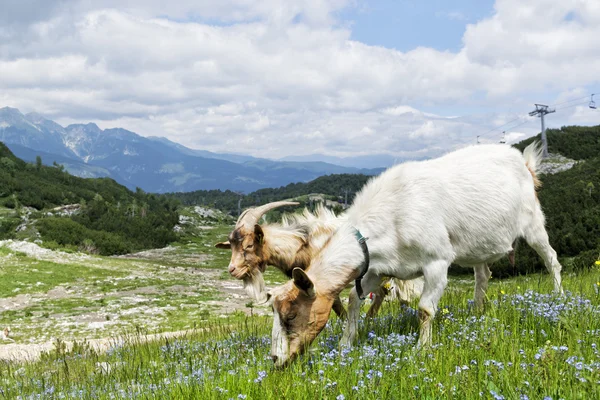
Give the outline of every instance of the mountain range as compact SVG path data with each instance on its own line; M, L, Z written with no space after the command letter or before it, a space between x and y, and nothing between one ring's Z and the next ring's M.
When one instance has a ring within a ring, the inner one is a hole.
M214 153L208 151L191 149L162 137L144 137L122 128L101 129L94 123L69 125L64 127L36 113L22 114L18 109L6 107L0 109L0 141L4 142L17 157L32 162L40 155L44 164L50 165L55 162L62 165L73 175L84 177L109 177L130 188L138 187L148 192L158 193L216 189L248 192L263 188L282 186L294 182L306 182L323 175L346 173L357 173L371 175L380 173L384 168L358 168L347 165L337 165L317 159L313 161L291 160L272 160L234 154ZM389 160L382 160L382 165L389 165ZM344 160L344 164L349 164L350 160Z

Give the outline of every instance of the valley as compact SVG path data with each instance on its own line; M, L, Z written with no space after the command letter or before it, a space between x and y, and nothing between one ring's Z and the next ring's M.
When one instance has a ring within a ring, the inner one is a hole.
M220 319L235 320L251 314L261 315L266 313L266 308L254 307L247 297L240 282L229 276L226 269L231 253L214 248L213 244L224 239L231 229L231 225L216 224L191 212L187 219L188 231L195 230L184 243L177 243L168 247L119 256L107 257L45 249L32 242L5 240L0 242L0 328L9 327L15 344L0 343L0 359L13 359L23 352L21 345L42 345L58 341L76 341L130 336L136 334L151 334L199 329L211 321ZM282 283L283 277L278 271L268 270L266 277L268 284Z

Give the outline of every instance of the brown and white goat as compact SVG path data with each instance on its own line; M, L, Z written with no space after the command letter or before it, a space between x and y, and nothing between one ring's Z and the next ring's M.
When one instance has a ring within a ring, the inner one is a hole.
M269 224L261 225L257 223L265 213L278 207L295 205L299 203L282 201L270 203L260 207L248 209L241 214L227 241L215 245L219 248L232 250L232 256L228 269L231 275L238 279L242 279L246 290L250 297L260 302L266 300L263 273L267 265L273 265L291 279L293 268L306 269L315 255L320 251L334 233L345 221L345 217L336 215L325 207L319 206L314 214L305 209L301 215L284 216L282 224ZM414 282L396 282L398 297L401 301L409 301L419 296L422 289L422 279L418 279ZM369 318L375 316L389 290L382 285L374 294L373 301L368 313ZM340 316L345 316L345 309L337 296L333 303L333 311Z
M456 151L434 160L401 164L391 168L365 185L346 214L348 219L335 233L306 270L293 269L291 281L270 291L268 295L274 311L271 354L276 366L285 366L308 347L325 326L334 299L346 286L360 275L365 255L356 237L358 231L370 238L368 242L371 264L361 283L365 292L374 291L385 277L410 279L423 275L425 283L419 306L420 331L419 346L431 343L431 323L447 283L447 271L452 262L475 269L475 298L477 305L482 303L490 273L488 265L513 251L513 242L522 236L543 260L553 279L555 292L561 293L561 266L548 240L543 213L535 191L535 170L541 159L539 148L533 143L522 154L517 150L503 145L479 145ZM354 288L350 294L347 324L341 341L342 345L351 345L356 335L361 301Z
M314 215L306 209L302 215L284 216L283 224L259 224L260 219L268 212L278 207L299 205L295 202L280 201L266 204L262 206L245 210L239 217L234 229L229 236L228 241L216 244L216 248L231 249L232 255L228 270L233 277L243 280L244 288L250 297L259 302L264 302L266 298L265 286L263 274L267 265L271 265L278 269L291 279L293 268L307 269L311 260L333 234L343 221L327 208L319 206ZM333 303L333 310L337 315L344 316L346 312L338 296Z

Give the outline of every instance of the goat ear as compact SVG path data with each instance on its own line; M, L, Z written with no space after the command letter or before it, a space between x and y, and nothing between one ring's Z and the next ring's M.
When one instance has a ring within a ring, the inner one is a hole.
M295 284L298 288L306 293L311 298L315 296L314 284L307 275L304 270L298 268L294 268L292 272L292 276Z
M228 241L224 242L223 242L215 244L215 247L221 249L230 249L231 247L230 242Z
M272 297L273 299L271 292L265 292L263 298L263 300L255 304L260 305L268 305L272 304Z
M264 233L260 225L259 224L255 224L254 229L255 236L258 241L258 242L262 244L264 237Z

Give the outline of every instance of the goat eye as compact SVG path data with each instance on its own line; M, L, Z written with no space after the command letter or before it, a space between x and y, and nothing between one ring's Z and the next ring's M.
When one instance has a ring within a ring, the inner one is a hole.
M294 320L296 318L297 314L293 313L295 314L291 314L286 317L286 321L289 321L287 322Z

